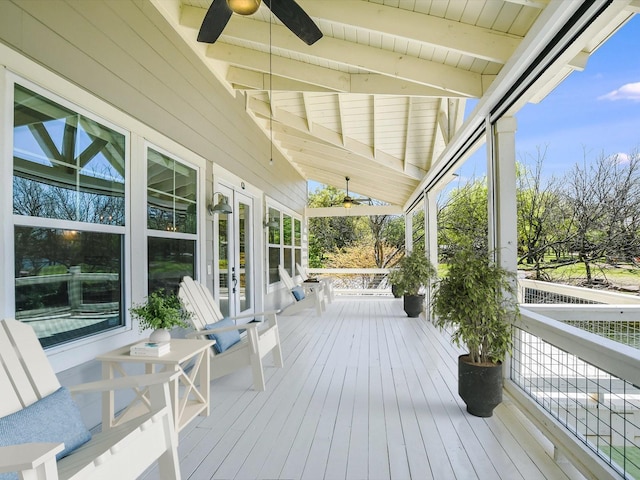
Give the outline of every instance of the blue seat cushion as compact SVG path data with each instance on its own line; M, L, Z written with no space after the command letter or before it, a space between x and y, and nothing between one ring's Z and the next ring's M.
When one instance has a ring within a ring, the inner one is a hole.
M55 456L58 460L66 456L91 439L91 434L84 424L79 409L73 400L69 391L66 387L61 387L56 391L21 410L7 416L0 418L0 446L5 446L29 443L64 443L64 450ZM12 474L0 474L0 479L18 478Z
M217 332L213 332L207 336L211 339L216 341L214 348L218 353L222 353L232 346L241 341L239 330L229 330L231 331ZM204 327L208 330L214 329L219 327L234 326L236 325L232 319L226 317L219 321L211 324L208 324Z
M300 286L295 286L291 291L298 302L305 298L305 294L303 288Z

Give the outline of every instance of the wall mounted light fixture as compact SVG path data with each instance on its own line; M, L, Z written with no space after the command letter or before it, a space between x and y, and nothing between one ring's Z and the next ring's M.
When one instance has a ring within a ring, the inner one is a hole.
M217 213L220 214L231 214L232 210L231 206L227 202L227 198L220 192L214 192L212 196L211 202L207 206L207 208L209 215L213 215ZM220 195L220 199L218 203L214 205L215 199L216 194Z
M278 221L274 219L269 219L269 221L263 222L263 227L266 228L278 228L279 226L280 225Z

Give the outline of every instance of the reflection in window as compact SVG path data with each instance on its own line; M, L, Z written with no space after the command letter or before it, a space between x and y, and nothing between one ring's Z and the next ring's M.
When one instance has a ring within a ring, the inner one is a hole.
M125 225L125 136L78 113L64 107L17 84L14 89L13 170L13 212L17 215L59 219L111 225Z
M148 157L147 172L147 206L148 214L147 224L149 229L196 234L197 230L197 175L196 170L188 167L163 154L149 148L147 152Z
M15 282L16 318L32 326L44 347L70 341L123 325L122 308L122 286L123 236L117 234L17 226L14 231L15 239Z
M151 293L163 289L167 292L173 292L177 294L180 282L183 276L188 276L194 278L196 257L195 253L196 245L196 240L168 238L148 237L148 292Z

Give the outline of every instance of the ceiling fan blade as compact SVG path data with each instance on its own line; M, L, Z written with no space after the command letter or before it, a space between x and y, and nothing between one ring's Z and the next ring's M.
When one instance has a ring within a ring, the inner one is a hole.
M300 6L293 0L264 0L264 2L278 19L303 41L307 44L311 45L320 39L323 35L319 28Z
M213 0L206 14L201 26L197 39L199 42L208 43L214 43L218 38L227 24L232 14L231 10L228 6L226 0Z

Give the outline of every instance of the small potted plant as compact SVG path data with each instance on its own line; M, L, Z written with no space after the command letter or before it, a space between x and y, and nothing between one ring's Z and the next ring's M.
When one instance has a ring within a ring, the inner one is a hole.
M392 268L388 275L388 282L391 287L392 295L393 293L394 298L399 298L403 296L403 292L400 291L399 282L400 284L400 274L398 268Z
M437 275L436 270L423 252L413 250L405 255L398 263L398 268L393 273L392 281L404 297L404 310L409 317L418 317L423 310L425 297L424 290Z
M184 327L188 326L186 322L190 316L189 312L185 311L182 307L179 299L174 293L166 294L163 289L150 294L144 303L132 306L129 310L133 317L138 319L140 332L149 329L154 329L149 338L151 342L165 342L170 340L170 334L169 330L177 326Z
M442 329L452 329L452 341L459 346L465 345L469 353L458 357L458 375L459 395L466 402L468 412L478 417L491 417L494 408L502 401L502 361L511 348L512 323L520 317L516 294L516 275L493 262L486 253L482 253L469 247L462 249L453 255L448 266L448 272L434 287L431 306L435 325Z

